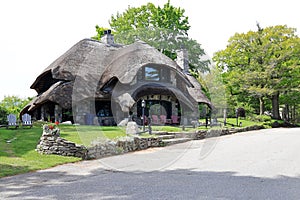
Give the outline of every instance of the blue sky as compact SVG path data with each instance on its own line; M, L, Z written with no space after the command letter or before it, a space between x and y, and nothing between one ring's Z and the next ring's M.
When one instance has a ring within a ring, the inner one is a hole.
M0 37L0 65L1 69L0 88L0 101L6 95L16 95L22 97L35 96L37 93L29 88L39 74L56 59L66 51L73 45L82 39L95 35L95 25L108 26L108 21L111 15L118 12L123 12L129 5L133 7L142 5L151 2L157 5L163 5L168 0L112 0L108 1L92 0L11 0L0 2L0 22L1 26ZM262 27L274 25L286 25L296 28L300 31L300 12L295 0L275 0L271 1L267 0L246 0L242 1L234 0L212 0L206 1L184 0L171 0L171 4L185 9L191 26L189 33L189 37L197 40L211 57L214 51L224 49L230 36L237 32L245 32L256 29L256 21L258 21Z

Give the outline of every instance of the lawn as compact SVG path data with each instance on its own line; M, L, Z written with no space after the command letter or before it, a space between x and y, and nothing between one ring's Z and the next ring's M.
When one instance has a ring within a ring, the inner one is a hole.
M62 137L70 141L74 142L78 144L82 144L86 146L90 146L92 141L99 138L104 139L116 140L117 138L126 136L126 129L125 127L121 127L113 126L115 127L107 126L88 126L82 125L78 126L68 125L58 125L61 130L61 137Z
M35 151L36 146L42 134L42 123L36 123L31 129L27 128L10 129L0 128L0 178L3 177L48 168L65 163L74 162L81 160L80 158L52 155L41 155ZM64 125L59 125L61 137L78 144L82 144L89 146L93 140L100 138L113 139L120 137L126 136L125 128L115 127L84 126Z
M70 162L74 162L82 160L78 158L57 156L58 155L41 155L35 151L36 146L42 133L42 130L40 126L35 126L31 129L21 129L23 128L15 129L10 129L8 130L4 128L0 128L0 177L18 174L47 168L61 164Z
M244 127L256 125L263 125L263 122L259 122L251 121L247 119L239 118L238 121L239 126L241 122L242 127ZM237 124L237 119L235 118L228 118L227 120L226 118L227 126L228 127L232 127L232 123L235 127ZM221 121L221 119L218 120Z

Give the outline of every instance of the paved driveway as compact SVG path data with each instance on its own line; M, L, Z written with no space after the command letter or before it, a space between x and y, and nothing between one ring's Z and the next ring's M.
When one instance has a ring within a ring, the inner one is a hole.
M64 165L41 171L0 179L0 199L273 199L300 199L300 128L295 129L274 129L249 132L197 141L193 141L164 148L156 148L98 160L86 161Z

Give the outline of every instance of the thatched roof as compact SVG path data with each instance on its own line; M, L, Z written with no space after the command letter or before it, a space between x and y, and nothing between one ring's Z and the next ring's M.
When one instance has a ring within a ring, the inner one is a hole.
M177 72L187 84L187 90L196 102L202 102L210 105L210 102L201 91L201 86L196 80L182 72L180 67L172 60L151 46L141 41L138 41L130 45L124 45L114 44L110 45L91 39L83 39L72 47L65 53L56 60L37 77L31 87L38 92L38 96L31 103L30 107L28 106L22 111L32 110L37 106L47 101L50 101L58 104L64 108L70 108L72 101L77 102L87 98L102 98L106 95L98 91L109 81L113 79L117 80L122 84L127 84L131 83L137 74L139 69L147 64L155 64L166 67Z
M204 103L212 107L212 105L210 101L205 95L202 91L200 83L192 76L190 75L186 75L187 78L193 86L194 87L187 87L189 93L196 101L196 102L200 103Z

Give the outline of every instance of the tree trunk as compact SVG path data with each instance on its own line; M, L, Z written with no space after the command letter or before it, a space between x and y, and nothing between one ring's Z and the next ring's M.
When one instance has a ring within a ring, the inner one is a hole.
M295 122L296 116L295 117L296 110L296 106L294 106L296 105L292 106L291 111L291 121L294 122Z
M290 113L289 104L285 104L286 115L286 119L289 123L290 121Z
M273 118L276 119L280 119L279 106L279 92L276 93L276 94L272 96L272 110Z
M224 126L226 126L227 120L226 122L227 116L227 110L228 109L224 108L223 113L224 122Z
M260 107L260 115L263 115L264 113L264 108L265 110L264 105L264 97L259 97Z
M289 105L287 104L285 104L285 106L283 110L283 120L285 121L289 121L290 120L289 117Z

